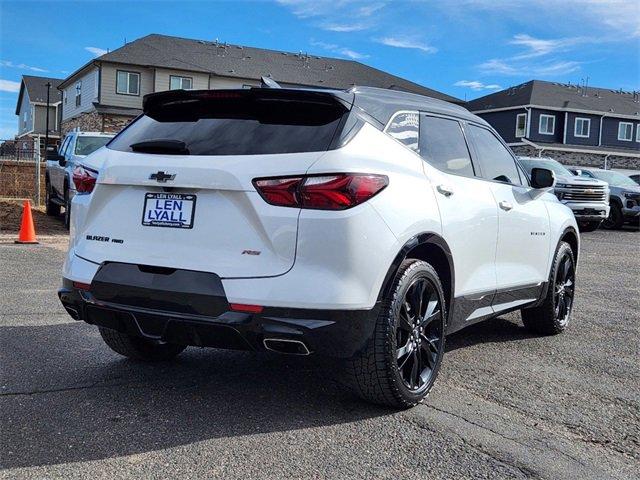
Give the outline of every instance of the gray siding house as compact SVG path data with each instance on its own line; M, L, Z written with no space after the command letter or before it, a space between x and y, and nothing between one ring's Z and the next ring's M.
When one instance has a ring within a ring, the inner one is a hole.
M49 134L50 144L56 144L60 140L61 110L61 94L57 88L62 81L62 79L26 75L22 77L15 113L18 117L18 131L16 138L18 148L22 150L32 150L36 138L41 137L41 147L44 152L44 141L46 130L47 106L47 83L51 84L49 92Z
M64 80L59 87L62 92L62 127L63 133L78 127L83 130L117 132L142 111L142 97L149 93L171 89L208 89L247 88L260 85L260 77L271 77L283 86L309 86L317 88L335 88L346 89L356 85L380 87L407 91L461 104L461 100L425 87L355 61L297 53L269 50L217 42L195 40L152 34L127 44L84 65Z
M482 117L494 127L517 154L532 156L549 156L571 165L640 168L640 93L534 80L471 101L466 104L467 108Z

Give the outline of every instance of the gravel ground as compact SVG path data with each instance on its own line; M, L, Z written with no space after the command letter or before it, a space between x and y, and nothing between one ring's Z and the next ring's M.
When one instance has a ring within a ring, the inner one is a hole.
M125 360L108 350L93 327L70 319L59 304L55 294L60 278L64 239L35 246L22 246L0 242L0 459L0 477L11 478L368 478L466 478L625 479L640 478L640 254L640 232L597 232L584 234L573 323L564 335L542 338L531 336L522 328L518 313L470 327L448 338L447 352L438 382L426 404L400 413L362 403L331 382L331 369L318 359L190 348L174 364L148 365Z

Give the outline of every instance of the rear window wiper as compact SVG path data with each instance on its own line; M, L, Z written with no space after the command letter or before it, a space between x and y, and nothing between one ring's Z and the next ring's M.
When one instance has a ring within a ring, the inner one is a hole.
M137 142L130 145L132 151L137 152L157 154L182 154L187 155L191 153L186 146L185 142L172 139L155 139L145 141Z

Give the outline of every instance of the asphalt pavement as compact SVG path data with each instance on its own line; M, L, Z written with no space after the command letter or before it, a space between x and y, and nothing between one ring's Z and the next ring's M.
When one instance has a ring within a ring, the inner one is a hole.
M102 342L95 327L69 319L56 298L64 252L59 247L0 244L0 477L6 478L320 478L459 479L463 478L640 479L640 231L598 231L584 235L577 282L577 297L572 323L566 333L555 337L535 337L525 331L516 312L450 335L440 377L425 404L401 413L360 402L332 381L333 367L321 359L190 348L173 363L150 365L126 360L111 352Z

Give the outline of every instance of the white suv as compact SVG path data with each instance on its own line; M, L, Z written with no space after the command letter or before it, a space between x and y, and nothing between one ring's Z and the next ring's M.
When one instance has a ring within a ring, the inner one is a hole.
M105 342L116 352L135 359L164 360L178 355L187 345L321 355L343 358L352 387L365 399L402 408L418 404L430 391L442 360L446 334L509 311L520 310L526 327L542 334L559 333L567 327L573 303L579 236L574 215L552 194L553 172L533 168L530 181L513 155L487 123L460 107L418 95L359 86L346 92L263 88L219 91L169 91L146 96L143 115L87 160L76 180L78 194L74 197L70 248L65 262L60 300L73 317L98 326Z

